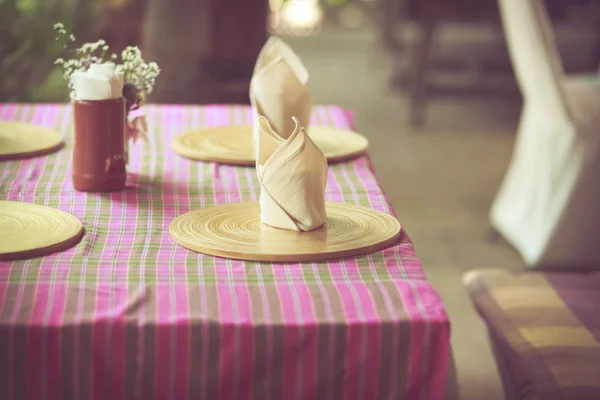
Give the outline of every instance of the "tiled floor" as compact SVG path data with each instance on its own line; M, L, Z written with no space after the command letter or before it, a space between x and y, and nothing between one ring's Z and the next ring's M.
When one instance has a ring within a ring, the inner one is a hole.
M406 98L386 89L389 70L385 55L379 53L373 33L368 29L351 32L327 32L313 38L286 38L303 59L311 74L311 92L315 103L336 103L355 110L357 115L357 130L370 139L370 150L380 182L412 239L429 278L443 298L453 325L452 343L457 366L461 400L499 400L503 397L495 365L489 348L484 326L474 312L463 289L461 275L470 268L494 267L519 268L521 262L515 251L503 242L489 244L486 239L488 228L487 212L510 159L520 107L519 99L500 98L448 97L431 101L428 107L426 127L421 131L413 131L406 123L408 115Z

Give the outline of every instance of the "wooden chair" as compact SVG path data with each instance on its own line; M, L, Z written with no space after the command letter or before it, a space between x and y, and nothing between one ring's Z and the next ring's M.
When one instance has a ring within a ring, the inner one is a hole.
M432 54L436 35L442 25L449 22L470 23L491 23L499 26L499 17L496 0L379 0L378 8L379 34L384 47L397 58L410 58L410 70L397 70L392 80L393 85L409 91L411 108L410 115L410 124L416 127L422 126L425 119L426 85L428 75L431 71ZM407 52L407 48L401 39L396 38L395 31L409 22L414 22L418 28L419 35L412 54Z
M436 37L443 24L451 23L474 24L488 24L499 30L498 39L504 42L501 31L500 14L498 8L497 0L378 0L376 9L378 26L379 40L386 50L397 60L408 61L408 69L401 67L396 70L392 79L392 86L408 91L410 99L410 125L417 127L422 126L425 120L427 85L428 79L435 66L432 62L432 55ZM595 0L573 0L569 1L555 0L547 0L546 2L550 16L554 21L564 19L567 15L569 7L578 6L586 6ZM406 26L410 21L418 27L418 40L411 53L404 42L396 36L396 31Z

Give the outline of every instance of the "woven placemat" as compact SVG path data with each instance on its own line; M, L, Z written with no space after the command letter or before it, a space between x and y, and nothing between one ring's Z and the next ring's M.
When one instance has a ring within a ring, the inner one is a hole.
M215 127L190 131L174 137L171 143L173 149L184 157L196 160L243 166L255 166L254 146L252 134L252 125L229 125L229 126ZM328 127L314 126L309 129L309 135L325 155L329 163L333 163L348 160L364 153L368 147L368 141L364 136L351 131Z
M29 203L10 201L0 201L0 261L33 258L46 255L72 247L80 241L83 235L83 227L80 221L71 214L51 208Z
M0 121L0 161L27 158L45 155L56 151L63 147L64 143L59 133L51 129L41 126L27 123L9 122Z
M170 224L169 231L175 242L188 249L210 255L243 260L281 262L326 260L367 254L391 245L398 238L401 228L400 224L393 216L365 207L342 203L330 202L326 203L327 221L324 226L309 232L300 232L275 228L263 224L260 220L260 207L258 202L242 202L222 205L191 211L178 217Z

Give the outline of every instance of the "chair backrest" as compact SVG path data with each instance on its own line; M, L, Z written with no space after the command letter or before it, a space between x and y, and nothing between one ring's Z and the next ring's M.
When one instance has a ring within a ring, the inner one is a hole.
M561 83L564 76L563 68L555 41L550 18L543 0L499 0L500 9L505 35L515 74L525 100L533 107L547 111L551 116L569 118Z

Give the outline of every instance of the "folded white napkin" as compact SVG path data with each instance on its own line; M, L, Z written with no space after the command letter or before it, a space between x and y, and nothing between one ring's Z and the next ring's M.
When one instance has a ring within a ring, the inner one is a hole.
M122 97L122 93L124 84L124 76L122 72L116 71L114 63L105 63L103 64L91 64L88 70L84 72L75 72L72 76L71 80L75 94L75 98L79 100L99 100L114 99Z
M258 57L250 85L250 98L253 114L253 133L256 141L259 129L258 117L263 115L275 130L285 138L294 131L295 125L291 118L295 116L303 127L308 127L310 119L312 106L307 84L309 79L308 72L298 57L286 43L272 36L263 47Z
M326 220L325 200L324 196L327 177L327 161L324 155L307 134L297 118L290 118L294 127L286 139L275 131L267 119L261 116L258 120L259 131L257 141L258 154L256 167L261 189L260 197L261 221L266 224L278 228L302 231L309 231L320 227Z

